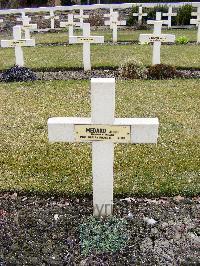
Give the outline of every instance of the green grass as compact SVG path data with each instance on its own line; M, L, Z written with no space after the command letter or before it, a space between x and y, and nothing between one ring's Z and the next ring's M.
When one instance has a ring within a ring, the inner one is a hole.
M36 47L24 48L25 62L25 66L36 69L57 68L61 68L82 67L82 45L69 45L67 46L41 47ZM100 67L104 66L109 67L117 67L129 58L134 58L144 63L144 65L151 65L152 55L152 45L120 45L116 46L108 45L92 45L91 47L92 67ZM199 56L200 50L200 46L196 45L176 45L172 46L162 45L161 50L161 62L181 68L200 68L200 61ZM15 63L14 49L8 48L0 48L0 70L5 69L14 65Z
M90 106L89 81L51 81L47 82L37 81L38 82L16 83L10 84L0 83L0 168L0 185L1 191L10 190L39 193L52 193L70 195L83 195L92 193L91 158L91 146L87 144L72 144L64 143L49 144L47 136L47 118L55 116L90 116ZM178 194L187 195L197 195L200 191L199 183L200 171L199 124L200 120L199 103L200 97L198 80L187 80L145 81L136 80L132 81L117 81L116 96L116 117L158 117L160 122L158 145L136 145L118 144L115 148L114 177L114 190L116 195L122 194L147 196L172 195Z
M54 33L43 32L45 33L33 33L32 36L36 40L36 44L41 43L53 43L68 42L68 31L66 30L62 30ZM120 30L119 28L118 33L118 40L121 41L138 41L139 37L140 34L147 33L151 33L154 31L152 30ZM173 34L177 37L184 36L188 37L190 41L196 41L197 39L197 30L195 29L176 29L170 30L164 29L161 33ZM92 30L91 33L93 35L104 36L106 42L112 40L112 31L110 30ZM0 33L0 39L9 38L13 38L7 34L3 33ZM74 35L82 35L82 31L78 30L74 30Z

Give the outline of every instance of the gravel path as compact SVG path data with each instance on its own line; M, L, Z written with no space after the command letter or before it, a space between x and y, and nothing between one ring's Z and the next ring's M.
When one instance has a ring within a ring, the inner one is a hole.
M153 265L200 265L200 237L199 224L200 198L186 198L179 196L172 198L163 198L147 199L133 198L115 199L114 204L114 216L126 222L126 227L124 233L128 234L128 240L123 248L115 252L91 252L84 256L83 251L82 243L80 239L80 225L86 222L88 218L92 213L92 200L88 198L77 199L29 196L27 195L20 196L16 193L12 194L0 194L0 228L1 232L0 237L0 265L39 265L80 265L85 266L102 265ZM115 233L111 231L110 234Z

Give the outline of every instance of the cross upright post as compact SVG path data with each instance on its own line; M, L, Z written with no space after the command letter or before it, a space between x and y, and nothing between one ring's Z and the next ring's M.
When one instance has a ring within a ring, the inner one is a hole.
M90 44L93 43L104 43L104 37L102 36L91 36L90 33L90 24L88 23L83 23L83 36L69 36L69 42L70 44L75 43L82 43L83 45L83 58L84 70L86 71L91 70L91 63L90 48Z
M192 12L191 14L192 16L196 16L196 19L190 19L190 24L192 24L196 25L197 29L197 43L200 43L200 7L198 7L197 10L197 12Z
M158 20L154 21L151 20L147 21L147 24L152 24L154 25L154 29L153 34L140 34L139 39L140 43L153 43L153 52L152 61L152 65L159 64L160 64L160 54L161 42L175 42L175 35L167 34L161 34L162 24L163 23L161 20L157 21Z
M68 14L68 21L66 22L60 22L60 27L66 28L67 26L68 28L68 36L72 36L74 35L73 32L73 28L74 26L79 27L81 26L81 23L79 22L74 22L73 19L73 14Z
M22 39L21 36L21 26L14 26L13 29L13 40L1 40L1 47L7 48L8 47L14 47L15 49L16 66L17 65L22 67L23 65L24 67L24 58L23 53L22 46L35 46L35 40L31 39Z
M21 17L17 18L17 21L23 21L23 20L26 16L24 11L21 12Z
M171 27L171 24L172 16L176 16L177 14L178 13L173 13L172 10L172 6L170 5L168 9L168 13L163 13L163 16L167 16L168 18L167 22L168 20L168 29L172 28Z
M98 217L102 216L105 217L113 214L113 173L114 151L114 143L133 143L138 144L153 143L157 143L159 122L157 118L115 118L115 78L91 78L91 118L71 117L56 117L48 119L48 137L50 142L87 142L92 143L92 165L93 187L93 215Z
M139 6L139 8L138 13L133 13L133 16L137 16L138 18L138 24L141 25L142 23L142 18L145 16L147 16L147 13L143 13L142 11L143 7L141 6Z
M50 15L48 16L43 17L46 19L50 19L51 21L51 29L55 29L55 20L58 20L59 18L60 17L55 15L53 10L50 10Z
M110 10L109 14L104 14L104 18L110 18L112 15L114 11L113 8L110 8Z

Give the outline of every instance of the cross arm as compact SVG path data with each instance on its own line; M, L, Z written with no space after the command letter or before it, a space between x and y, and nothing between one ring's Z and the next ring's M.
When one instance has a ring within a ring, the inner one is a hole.
M142 144L149 143L157 143L158 133L158 129L159 123L158 118L116 118L114 121L113 126L130 126L130 136L129 143L144 143ZM48 137L50 142L76 142L75 133L75 125L87 125L94 126L91 122L91 118L64 117L57 117L53 118L48 118ZM91 142L89 141L82 141L85 142Z
M20 47L27 46L35 46L35 40L33 39L22 39L18 40L1 40L1 47L5 47L3 48L9 47L22 46Z
M153 34L140 34L139 38L139 42L142 43L148 43L157 41L164 42L175 42L175 35L169 34L163 34L159 35Z
M75 43L103 43L104 41L104 36L90 36L86 37L82 36L69 36L69 42L70 44Z

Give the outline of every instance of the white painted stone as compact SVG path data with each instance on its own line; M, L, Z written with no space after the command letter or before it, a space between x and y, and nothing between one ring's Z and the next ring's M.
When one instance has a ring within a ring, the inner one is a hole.
M74 27L79 27L79 28L81 27L81 23L79 22L74 22L73 19L73 14L68 14L68 21L66 22L60 22L60 27L66 28L67 26L68 28L68 34L69 36L73 36L74 35L73 30Z
M90 48L90 44L93 43L104 43L104 36L91 36L90 33L90 24L88 23L83 23L83 36L69 36L69 42L70 44L77 43L82 43L83 45L83 58L84 70L86 71L91 70L91 63Z
M55 20L58 20L59 18L60 17L55 15L53 10L50 10L50 16L46 16L43 18L48 19L52 20L51 21L51 29L54 29L55 27Z
M83 11L81 8L80 11L79 15L74 15L75 20L76 19L79 19L79 21L82 28L84 21L84 19L88 19L89 17L89 15L84 15Z
M168 20L168 29L171 28L171 24L172 16L177 16L177 13L173 13L172 11L172 7L171 4L168 8L168 13L163 13L163 16L167 16L168 17L167 22Z
M1 40L1 47L14 47L15 49L15 51L16 65L20 66L24 66L24 59L22 47L25 46L35 46L35 40L31 39L22 39L21 36L22 35L21 30L21 26L14 26L13 29L13 40Z
M127 143L157 143L159 122L157 118L115 118L115 78L93 78L91 81L91 118L63 117L48 118L48 137L50 142L76 142L76 129L77 125L85 125L94 127L101 124L103 128L107 125L112 126L116 125L122 127L126 126L130 129L129 138ZM93 212L94 216L107 216L112 214L113 204L113 172L114 150L114 142L107 138L106 141L82 141L84 142L92 142L92 163L93 185ZM119 142L125 143L120 138Z
M109 20L104 22L106 26L107 25L108 26L109 24L111 30L112 29L113 31L113 41L114 43L117 42L117 33L118 25L126 25L126 21L122 20L124 21L120 21L119 18L118 20L119 16L118 12L112 12L112 13Z
M167 34L162 34L161 31L163 21L160 20L156 21L149 20L148 22L147 20L147 24L153 24L154 26L154 30L153 34L140 34L139 39L139 41L141 44L146 43L153 43L153 52L152 61L152 65L156 64L160 64L160 53L161 43L164 42L175 42L175 35Z
M142 22L142 18L145 16L147 16L147 13L143 13L142 8L142 6L139 6L139 8L138 13L133 13L133 16L137 16L138 18L138 24L140 24L141 26Z

